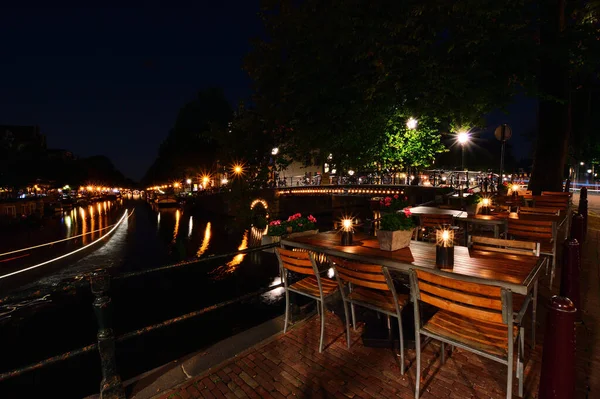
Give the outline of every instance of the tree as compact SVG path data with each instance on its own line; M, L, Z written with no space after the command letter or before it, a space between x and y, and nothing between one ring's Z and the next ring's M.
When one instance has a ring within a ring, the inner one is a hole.
M332 153L338 158L367 163L377 161L385 138L384 132L397 107L436 119L451 132L467 125L477 126L482 115L508 104L516 93L523 92L540 98L540 131L532 187L552 189L559 184L568 141L565 104L569 94L568 77L574 82L584 82L583 77L597 72L599 45L594 8L582 8L598 1L570 2L578 7L564 10L565 0L506 0L501 2L490 0L408 0L374 5L365 0L323 2L316 0L298 1L266 1L262 14L268 38L256 42L245 64L255 86L257 110L266 119L294 127L294 134L289 137L291 153L297 156L311 152L321 156Z
M174 126L160 147L157 159L149 169L142 181L145 185L157 182L164 182L173 178L181 179L197 173L208 172L213 168L218 158L221 142L220 137L226 133L227 127L232 118L232 110L221 89L210 88L199 91L197 98L183 106L179 112Z
M315 0L298 3L291 1L267 2L262 14L269 39L256 42L244 65L255 83L257 109L265 119L292 126L295 133L288 138L290 152L294 157L312 152L321 158L332 152L339 159L366 164L379 161L386 139L385 132L398 107L412 110L419 115L428 115L448 127L476 124L482 114L495 107L508 103L518 88L515 76L528 62L514 61L514 51L527 55L535 39L515 40L526 35L528 27L517 14L524 0L511 0L503 2L466 0L451 2L440 0L425 2L414 0L373 5L365 0L323 2Z

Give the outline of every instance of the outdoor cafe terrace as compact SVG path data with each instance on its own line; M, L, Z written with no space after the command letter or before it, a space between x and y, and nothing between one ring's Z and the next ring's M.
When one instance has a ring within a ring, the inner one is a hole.
M398 348L365 346L362 335L373 320L357 307L357 329L350 328L350 343L348 348L346 338L346 319L340 297L326 303L323 351L319 352L320 316L314 312L303 318L295 312L287 332L283 334L283 317L238 335L222 343L126 383L127 397L171 399L178 398L356 398L414 398L417 364L414 343L405 345L405 361L406 373L402 376L400 366L401 358ZM422 337L420 398L505 398L507 389L507 365L486 358L464 349L446 345L443 359L439 340L424 341ZM586 241L582 244L580 277L581 299L581 323L576 324L575 378L576 398L600 398L600 308L600 214L589 212ZM549 316L548 304L553 296L558 294L563 268L563 246L558 244L556 274L552 286L548 275L542 271L539 283L535 346L531 348L530 311L525 318L524 373L523 398L551 397L539 395L543 353L548 332L546 323ZM314 246L318 238L305 238L282 241L284 245ZM570 371L567 365L553 363L553 376L568 375ZM418 253L425 244L412 242L413 263L418 264L421 258ZM512 397L518 397L517 363L515 359ZM563 224L555 234L562 245L568 224ZM558 345L569 348L571 344L566 336ZM291 303L295 302L298 294L291 294ZM330 251L342 251L335 244ZM542 384L553 382L547 378ZM462 252L458 250L459 263ZM401 255L389 255L390 259Z

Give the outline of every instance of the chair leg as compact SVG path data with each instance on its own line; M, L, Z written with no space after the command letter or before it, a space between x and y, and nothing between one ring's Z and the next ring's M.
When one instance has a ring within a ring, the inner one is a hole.
M519 387L518 396L522 398L524 393L523 394L524 374L524 361L523 363L524 355L524 328L520 326L519 337L519 345L517 361L517 375L519 382Z
M323 349L324 332L325 326L325 317L324 300L321 300L320 303L321 326L320 341L319 349L319 353L321 353Z
M343 300L344 311L345 315L346 333L347 343L347 347L349 350L350 346L350 323L348 307L347 301Z
M287 290L285 290L285 297L286 301L285 308L285 316L284 331L284 335L287 331L289 315L289 291Z
M441 342L441 363L442 365L445 364L445 343L443 342Z
M509 330L511 333L509 338L510 340L508 344L508 353L507 376L507 380L506 399L512 399L512 392L513 378L514 370L513 372L514 354L514 338L512 334L512 323L509 323Z
M352 302L350 305L351 309L352 320L353 330L356 331L356 321L355 310L355 306Z
M316 299L316 303L317 307L316 305L317 311L317 313L320 317L321 311L319 303L321 301L317 300Z
M399 314L397 318L398 319L399 335L399 343L401 358L401 374L404 375L405 371L405 361L404 340L403 333L402 320Z
M416 359L416 368L415 391L415 399L419 399L420 393L420 389L421 367L421 349L420 334L418 328L415 332L415 337Z

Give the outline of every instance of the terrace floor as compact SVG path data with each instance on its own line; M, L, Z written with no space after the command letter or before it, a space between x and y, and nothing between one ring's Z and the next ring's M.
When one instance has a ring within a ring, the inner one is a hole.
M399 357L390 349L364 347L361 340L362 327L352 334L351 348L347 350L342 316L328 312L326 319L326 349L318 354L319 320L316 316L296 325L286 334L281 333L270 339L262 342L197 376L192 376L184 383L156 396L161 399L216 398L364 398L414 398L415 365L415 352L411 348L407 352L407 373L402 377L398 367ZM422 361L423 366L421 398L505 398L506 366L456 348L443 366L440 361L438 344L431 341L424 350ZM590 213L588 239L584 247L581 280L583 308L583 323L577 326L577 352L576 356L577 398L600 398L600 218ZM541 357L546 314L543 306L538 310L537 345L533 351L526 344L525 398L537 398L541 364ZM541 285L539 302L542 306L558 289L558 277L551 291L547 286L547 278ZM516 382L513 392L517 392Z

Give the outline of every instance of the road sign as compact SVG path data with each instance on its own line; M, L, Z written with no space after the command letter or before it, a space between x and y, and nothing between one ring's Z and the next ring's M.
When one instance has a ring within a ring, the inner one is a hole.
M505 141L510 139L512 135L512 131L510 127L506 124L504 124L497 127L494 134L496 138L500 141Z

